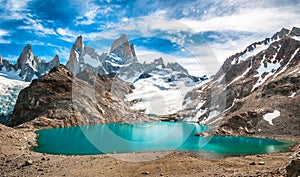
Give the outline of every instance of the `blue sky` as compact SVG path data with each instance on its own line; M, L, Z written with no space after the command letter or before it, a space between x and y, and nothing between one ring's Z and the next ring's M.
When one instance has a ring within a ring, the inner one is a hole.
M300 26L300 2L296 0L285 1L277 0L254 1L242 0L237 1L231 0L170 0L166 1L150 0L102 0L98 1L86 0L22 0L0 0L0 55L12 61L17 59L24 45L31 44L35 54L46 60L52 59L55 54L59 54L62 64L67 61L70 49L77 36L82 34L86 44L96 48L100 51L107 52L112 41L125 32L136 46L138 55L143 61L163 55L175 60L182 60L192 72L198 70L192 63L196 60L204 65L215 65L212 61L221 63L229 56L243 49L251 43L269 37L283 27L290 28L294 26Z

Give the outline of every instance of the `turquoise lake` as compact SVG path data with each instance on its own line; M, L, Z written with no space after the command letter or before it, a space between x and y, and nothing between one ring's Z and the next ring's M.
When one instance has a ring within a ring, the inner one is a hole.
M198 152L205 152L230 155L250 154L273 153L271 152L287 151L291 143L277 140L248 137L217 136L198 137L193 135L197 132L204 132L210 128L194 123L189 123L181 122L177 123L169 122L155 122L153 123L133 123L129 124L123 123L99 124L95 125L71 127L66 128L46 129L37 131L38 136L37 141L39 145L33 149L38 152L54 154L79 155L84 155L108 153L144 152L151 151L182 150Z

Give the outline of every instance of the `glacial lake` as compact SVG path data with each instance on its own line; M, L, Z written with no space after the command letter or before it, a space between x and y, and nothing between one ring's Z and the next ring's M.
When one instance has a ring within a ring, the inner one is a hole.
M209 129L209 127L200 125L195 123L177 122L156 122L152 123L119 123L101 124L85 126L80 126L64 128L46 129L36 131L38 135L37 141L39 146L33 148L35 151L43 153L73 155L85 155L109 153L145 152L150 151L156 151L177 150L230 155L253 154L272 153L282 151L287 151L291 143L277 140L248 137L218 136L209 136L205 137L193 136L198 132L203 132Z

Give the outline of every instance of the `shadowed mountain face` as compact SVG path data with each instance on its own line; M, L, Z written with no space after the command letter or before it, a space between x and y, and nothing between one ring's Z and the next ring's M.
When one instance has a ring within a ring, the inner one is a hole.
M129 110L123 99L125 95L131 92L131 85L120 80L113 75L102 76L93 74L87 70L80 73L76 77L64 66L61 65L54 68L47 74L33 81L30 86L21 91L14 109L9 126L15 126L30 121L28 124L38 127L60 127L78 125L83 125L100 123L133 121L135 122L148 120L143 115L135 114Z
M259 134L270 135L275 134L300 135L300 114L299 110L300 82L300 37L299 28L294 28L291 30L283 29L270 38L252 44L243 51L232 56L227 59L211 81L207 83L187 94L185 99L193 100L186 104L186 109L179 113L190 120L197 121L204 124L214 125L220 134Z
M18 93L24 88L29 85L31 81L50 71L53 67L58 66L60 62L57 54L51 61L47 62L34 55L32 51L32 47L30 45L26 45L20 55L15 65L14 64L5 59L0 56L0 123L6 124L9 120L9 115L12 111L17 99Z

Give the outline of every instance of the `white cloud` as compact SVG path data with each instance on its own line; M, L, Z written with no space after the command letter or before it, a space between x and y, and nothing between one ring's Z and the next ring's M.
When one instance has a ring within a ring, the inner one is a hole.
M76 26L79 25L90 25L97 22L96 18L98 17L96 16L105 16L110 12L113 10L110 6L106 5L105 6L101 6L97 5L94 1L88 0L76 0L73 2L78 8L79 14L74 21ZM108 4L111 1L107 1Z
M9 35L9 31L0 29L0 37L4 36L8 36Z
M4 30L0 29L0 43L4 44L8 44L12 42L11 41L6 39L3 39L3 36L10 36L10 35L9 31Z
M59 35L64 36L69 36L70 34L70 33L69 29L56 28L58 29L56 30Z
M253 9L241 9L236 13L231 15L211 17L211 18L204 20L180 19L179 22L183 24L188 26L193 29L197 32L204 31L225 31L229 30L242 31L261 32L272 31L277 30L283 27L291 27L294 25L300 25L300 21L298 19L300 18L300 14L294 12L289 9L271 8L255 8Z
M23 1L15 0L0 0L1 9L5 10L4 11L1 15L0 13L0 18L7 20L11 19L12 20L20 20L24 19L27 10L28 2L30 2L30 0L21 0Z
M36 20L29 17L26 17L24 22L28 25L23 26L19 26L18 29L32 30L33 31L38 35L40 36L51 35L56 35L55 31L53 30L55 29L49 28L48 28L43 25L41 20Z

